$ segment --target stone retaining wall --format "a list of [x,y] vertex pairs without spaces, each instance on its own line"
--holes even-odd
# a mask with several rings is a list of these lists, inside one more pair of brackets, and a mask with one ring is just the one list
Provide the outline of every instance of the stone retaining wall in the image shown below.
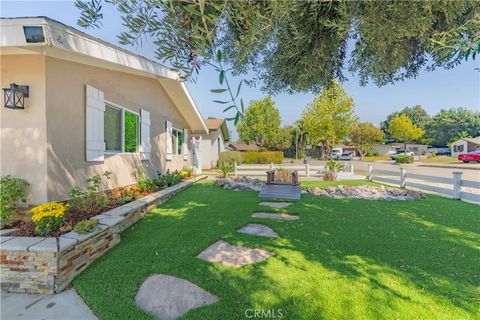
[[5,292],[28,293],[57,293],[65,289],[74,278],[96,259],[120,242],[120,233],[140,219],[148,212],[166,201],[172,196],[194,182],[206,177],[201,176],[178,184],[103,213],[95,217],[99,222],[97,230],[88,234],[80,234],[73,232],[66,233],[58,238],[30,237],[14,237],[4,236],[0,237],[0,274],[1,290]]

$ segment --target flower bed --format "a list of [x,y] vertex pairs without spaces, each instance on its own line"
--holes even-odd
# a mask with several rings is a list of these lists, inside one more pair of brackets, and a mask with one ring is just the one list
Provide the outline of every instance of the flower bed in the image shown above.
[[1,291],[23,293],[58,293],[68,286],[73,279],[95,260],[106,252],[120,241],[120,233],[144,216],[148,212],[167,200],[173,195],[194,182],[206,177],[204,176],[191,178],[175,185],[153,193],[136,200],[101,213],[93,217],[98,223],[91,232],[86,233],[68,232],[56,237],[48,236],[22,237],[4,236],[0,237],[1,247],[0,253],[1,271]]

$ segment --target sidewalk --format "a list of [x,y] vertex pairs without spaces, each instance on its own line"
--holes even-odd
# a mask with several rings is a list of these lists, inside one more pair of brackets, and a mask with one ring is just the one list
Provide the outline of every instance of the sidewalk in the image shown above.
[[11,293],[1,293],[1,319],[10,320],[83,320],[97,320],[97,318],[73,288],[60,292],[60,294],[50,295],[25,294]]
[[418,165],[416,166],[423,167],[442,168],[453,169],[472,170],[476,170],[480,171],[480,164],[470,163],[463,164],[461,163],[456,164],[458,163],[449,164],[441,163],[437,164],[433,163],[418,163]]

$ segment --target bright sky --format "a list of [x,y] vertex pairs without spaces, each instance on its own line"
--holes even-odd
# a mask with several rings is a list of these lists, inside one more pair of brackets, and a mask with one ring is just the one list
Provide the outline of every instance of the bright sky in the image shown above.
[[[451,70],[439,70],[432,72],[422,72],[417,78],[382,87],[371,84],[364,87],[360,86],[357,78],[351,74],[346,74],[349,80],[343,83],[344,88],[354,99],[356,106],[356,112],[362,121],[369,121],[377,125],[386,118],[389,113],[400,110],[406,106],[421,105],[432,115],[445,108],[458,107],[463,107],[480,112],[480,72],[473,69],[480,67],[480,59],[470,60]],[[119,46],[116,36],[125,29],[121,24],[119,13],[111,6],[105,4],[103,12],[103,28],[85,30],[75,25],[80,12],[73,6],[73,1],[2,1],[0,7],[0,17],[37,16],[47,16]],[[232,114],[222,114],[223,106],[211,101],[220,97],[218,94],[211,93],[209,89],[218,88],[218,75],[213,69],[202,69],[196,83],[188,82],[187,85],[203,116],[228,117]],[[281,94],[274,97],[284,125],[289,125],[299,119],[302,111],[309,101],[313,99],[313,94]],[[147,40],[139,47],[129,46],[125,48],[149,58],[154,59],[154,46]],[[265,96],[258,88],[249,88],[244,86],[241,92],[241,96],[245,102]],[[235,87],[241,79],[230,79]]]

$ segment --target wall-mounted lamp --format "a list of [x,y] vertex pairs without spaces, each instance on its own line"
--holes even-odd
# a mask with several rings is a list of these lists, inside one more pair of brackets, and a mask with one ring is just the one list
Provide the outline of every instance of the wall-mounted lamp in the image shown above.
[[5,102],[4,107],[12,109],[24,109],[24,98],[29,96],[29,86],[25,85],[18,85],[14,83],[10,84],[10,88],[3,88],[4,94],[4,100]]

